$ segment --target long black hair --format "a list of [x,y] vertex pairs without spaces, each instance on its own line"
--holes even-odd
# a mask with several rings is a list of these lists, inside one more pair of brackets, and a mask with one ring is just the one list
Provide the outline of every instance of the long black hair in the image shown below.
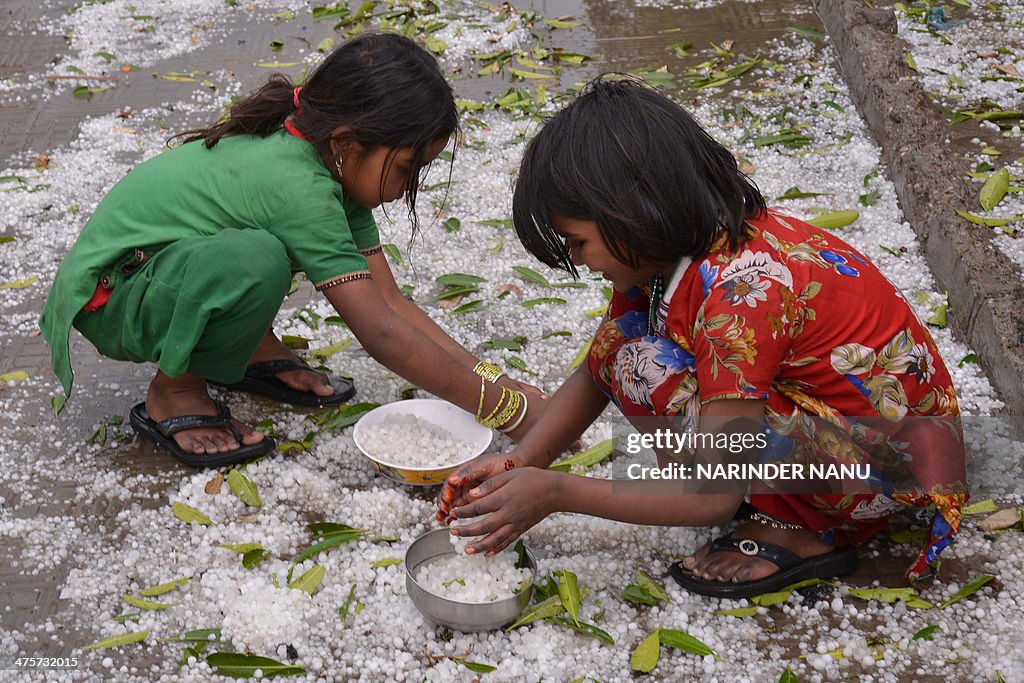
[[724,230],[735,248],[747,235],[745,220],[765,211],[765,201],[753,183],[739,170],[733,154],[712,138],[686,110],[640,79],[608,73],[589,82],[574,101],[552,117],[526,147],[513,197],[513,220],[518,237],[528,251],[545,264],[578,275],[565,240],[553,228],[551,211],[576,219],[594,221],[611,253],[622,263],[638,269],[641,260],[665,264],[702,254]]
[[[339,127],[348,127],[352,132],[345,138],[371,150],[378,147],[415,149],[412,167],[418,170],[424,165],[427,152],[436,141],[459,136],[458,113],[451,88],[433,56],[409,38],[396,34],[370,34],[359,35],[335,48],[303,83],[296,108],[293,82],[285,74],[273,74],[264,85],[231,107],[227,116],[209,127],[184,133],[187,142],[202,140],[206,147],[213,148],[223,137],[244,134],[265,137],[279,131],[290,115],[296,128],[319,150],[328,149],[332,134]],[[415,229],[415,200],[420,182],[419,173],[411,173],[404,196]]]

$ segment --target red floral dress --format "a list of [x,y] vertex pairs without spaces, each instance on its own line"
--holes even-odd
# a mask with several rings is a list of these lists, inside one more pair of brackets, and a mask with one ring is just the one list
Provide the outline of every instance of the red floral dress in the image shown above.
[[[893,284],[866,258],[832,234],[793,218],[767,213],[749,221],[749,238],[734,252],[723,237],[698,259],[681,263],[662,300],[650,330],[647,291],[613,294],[607,319],[593,338],[587,364],[594,379],[628,417],[678,416],[696,421],[702,404],[717,399],[763,398],[767,419],[783,448],[759,455],[760,461],[874,463],[881,442],[913,476],[914,488],[882,483],[864,492],[802,494],[773,492],[755,483],[747,499],[755,508],[783,521],[798,523],[838,545],[863,543],[885,528],[892,513],[935,505],[926,545],[906,575],[912,580],[924,575],[959,527],[966,495],[964,454],[955,391],[931,335]],[[921,429],[922,421],[939,420],[940,428]]]

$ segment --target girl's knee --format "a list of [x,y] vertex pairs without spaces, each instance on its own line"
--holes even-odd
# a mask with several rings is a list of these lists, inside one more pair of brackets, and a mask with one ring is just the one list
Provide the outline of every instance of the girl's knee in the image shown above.
[[284,244],[270,233],[255,230],[226,230],[219,234],[223,246],[213,258],[212,266],[220,272],[223,281],[235,288],[257,291],[264,296],[282,299],[288,292],[291,282],[291,264]]

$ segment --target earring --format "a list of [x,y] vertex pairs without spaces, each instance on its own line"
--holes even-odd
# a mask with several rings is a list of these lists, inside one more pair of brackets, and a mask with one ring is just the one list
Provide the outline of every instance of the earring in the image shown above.
[[343,176],[343,171],[342,167],[343,163],[343,157],[339,155],[335,159],[334,164],[337,174],[339,182]]

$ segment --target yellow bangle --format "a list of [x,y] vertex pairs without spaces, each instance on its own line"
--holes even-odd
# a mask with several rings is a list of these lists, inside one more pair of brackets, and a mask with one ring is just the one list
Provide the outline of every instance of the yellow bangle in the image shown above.
[[500,429],[506,425],[509,424],[521,405],[523,395],[517,391],[511,391],[507,402],[499,414],[495,417],[491,426],[496,429]]
[[498,430],[505,434],[508,434],[516,430],[521,425],[525,418],[528,408],[528,399],[525,393],[522,394],[522,410],[519,414],[519,417],[515,420],[513,424],[501,427]]
[[504,401],[509,400],[512,392],[505,387],[501,387],[501,394],[499,397],[493,410],[485,417],[478,419],[479,422],[487,426],[492,427],[496,417],[501,410]]
[[476,413],[477,421],[480,421],[482,417],[483,407],[485,395],[485,389],[486,385],[485,380],[481,378],[480,392],[480,396],[478,406]]
[[499,378],[506,374],[496,365],[483,361],[479,361],[473,369],[473,372],[487,381],[495,384]]

